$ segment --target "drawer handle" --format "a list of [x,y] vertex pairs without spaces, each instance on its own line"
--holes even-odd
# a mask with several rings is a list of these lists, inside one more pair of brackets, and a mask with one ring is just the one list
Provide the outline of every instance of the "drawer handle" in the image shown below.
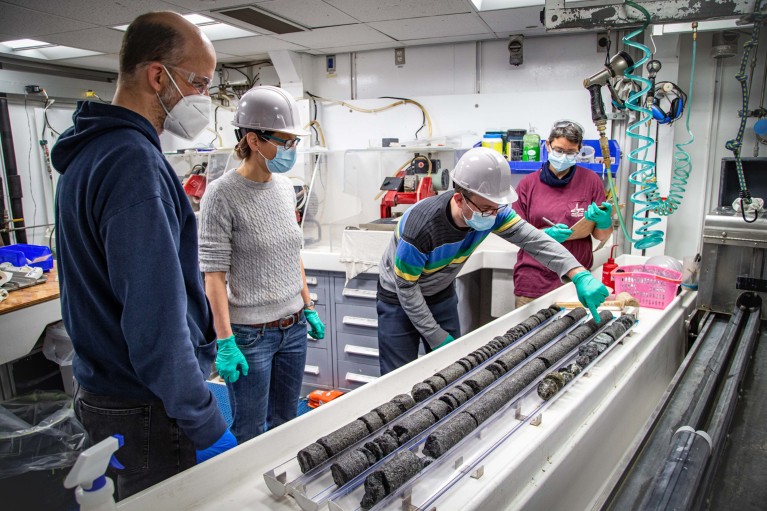
[[350,288],[343,288],[342,295],[346,297],[362,298],[369,299],[375,299],[377,294],[377,290],[369,290]]
[[370,328],[378,328],[378,320],[373,318],[369,318],[350,316],[344,316],[342,320],[343,324],[348,325],[358,326]]
[[305,365],[305,367],[304,372],[307,374],[311,374],[316,376],[320,374],[320,371],[319,366],[309,365]]
[[318,283],[317,277],[310,276],[306,276],[306,281],[308,286],[309,285],[316,286]]
[[369,376],[360,374],[347,372],[346,375],[346,380],[350,382],[359,383],[364,383],[362,384],[370,383],[376,380],[378,378],[374,376]]
[[379,358],[379,349],[347,344],[344,348],[345,353],[350,354]]
[[315,293],[310,293],[310,299],[315,302],[318,301],[318,295]]

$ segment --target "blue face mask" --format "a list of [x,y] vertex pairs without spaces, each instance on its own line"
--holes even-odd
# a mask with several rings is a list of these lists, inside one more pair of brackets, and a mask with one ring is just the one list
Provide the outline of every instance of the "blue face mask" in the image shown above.
[[472,211],[472,216],[468,220],[464,215],[463,217],[468,226],[473,229],[477,231],[486,231],[491,229],[494,225],[496,219],[495,215],[483,217],[481,214],[475,211]]
[[294,166],[297,155],[295,149],[287,149],[282,146],[277,146],[277,152],[275,156],[272,160],[266,160],[266,165],[269,171],[273,173],[284,173],[289,171]]
[[556,172],[561,172],[575,165],[576,161],[576,155],[569,156],[565,154],[559,157],[553,153],[550,153],[548,158],[549,162],[554,168]]

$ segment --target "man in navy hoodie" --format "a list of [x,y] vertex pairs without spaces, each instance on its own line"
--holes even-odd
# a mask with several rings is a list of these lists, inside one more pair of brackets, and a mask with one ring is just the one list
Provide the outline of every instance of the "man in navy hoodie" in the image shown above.
[[74,407],[94,443],[112,434],[122,434],[126,443],[115,455],[126,468],[115,473],[117,496],[120,500],[236,445],[205,381],[215,354],[215,333],[198,266],[197,226],[194,214],[174,171],[163,156],[158,135],[164,130],[192,139],[206,126],[211,107],[208,91],[216,60],[215,49],[199,29],[174,12],[158,12],[139,16],[126,30],[120,54],[120,72],[113,104],[80,102],[73,117],[74,126],[63,133],[52,152],[52,162],[61,176],[57,186],[56,217],[62,316],[75,348],[74,371],[78,386]]

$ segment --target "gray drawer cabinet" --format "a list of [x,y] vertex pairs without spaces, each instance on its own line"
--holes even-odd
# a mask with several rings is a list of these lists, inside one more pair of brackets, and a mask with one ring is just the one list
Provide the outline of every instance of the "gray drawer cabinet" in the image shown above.
[[378,351],[378,323],[375,299],[379,275],[371,274],[361,274],[345,283],[344,277],[334,277],[335,333],[334,356],[336,371],[336,383],[340,389],[351,390],[372,381],[380,375]]
[[379,376],[376,298],[378,274],[362,274],[347,282],[343,273],[319,271],[306,269],[307,283],[318,313],[326,326],[325,339],[317,340],[308,336],[308,349],[303,384],[303,394],[317,389],[335,388],[348,391],[363,385]]

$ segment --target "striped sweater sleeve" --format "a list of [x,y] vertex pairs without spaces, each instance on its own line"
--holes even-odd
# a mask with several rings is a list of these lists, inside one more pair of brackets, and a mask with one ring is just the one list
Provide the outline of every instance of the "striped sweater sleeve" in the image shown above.
[[422,247],[418,247],[413,238],[407,235],[406,224],[408,214],[400,222],[395,233],[398,240],[393,262],[393,268],[395,275],[396,290],[401,306],[424,339],[434,348],[443,342],[447,337],[448,333],[438,325],[427,305],[420,286],[419,282],[427,261],[426,250]]
[[495,228],[493,232],[510,242],[515,244],[527,252],[541,264],[553,271],[562,278],[571,269],[581,266],[568,250],[542,231],[535,228],[524,220],[511,209],[507,208],[498,215]]

